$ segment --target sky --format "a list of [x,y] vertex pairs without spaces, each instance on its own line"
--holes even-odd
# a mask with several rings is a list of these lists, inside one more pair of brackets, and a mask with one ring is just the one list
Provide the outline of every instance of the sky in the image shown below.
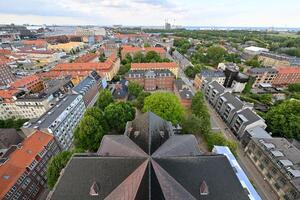
[[228,26],[251,27],[300,27],[300,0],[200,0],[0,0],[0,24],[7,24],[11,23],[20,24],[35,24],[78,25],[111,25],[118,24],[134,26],[162,26],[167,19],[171,24],[185,26]]

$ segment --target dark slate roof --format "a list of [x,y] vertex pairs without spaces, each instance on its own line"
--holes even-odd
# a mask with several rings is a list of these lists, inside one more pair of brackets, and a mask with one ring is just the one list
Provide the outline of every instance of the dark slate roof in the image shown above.
[[[171,125],[166,121],[151,112],[140,115],[140,116],[131,122],[127,123],[126,130],[124,135],[108,135],[103,138],[97,154],[77,154],[69,162],[49,198],[52,200],[80,200],[84,199],[115,200],[127,199],[134,200],[177,200],[218,199],[243,200],[248,198],[234,173],[231,166],[225,156],[217,155],[207,156],[201,154],[196,138],[191,135],[174,135],[171,129]],[[209,191],[208,194],[200,197],[200,191]]]
[[240,99],[239,99],[234,95],[229,92],[227,92],[223,94],[222,97],[225,97],[227,101],[227,103],[229,103],[233,105],[236,109],[236,110],[240,110],[243,106],[244,105]]
[[[131,174],[147,159],[145,158],[107,157],[90,157],[76,157],[76,156],[72,158],[60,179],[52,196],[51,200],[85,200],[104,199],[110,194]],[[96,182],[99,188],[99,196],[93,196],[89,195],[90,188],[94,182]],[[143,176],[143,172],[140,172],[142,176]],[[132,187],[132,184],[128,185]]]
[[16,145],[22,142],[23,140],[23,138],[17,133],[16,129],[13,128],[3,129],[1,127],[0,132],[0,149],[3,148],[8,148],[12,145]]
[[261,120],[261,119],[258,115],[248,108],[244,109],[242,111],[238,112],[239,115],[243,115],[248,121],[247,123],[249,124],[255,122],[259,120]]
[[162,144],[171,136],[175,133],[171,130],[172,127],[170,123],[164,120],[153,113],[152,112],[148,112],[140,116],[127,125],[125,134],[142,149],[148,154],[150,154],[150,155]]
[[277,73],[278,71],[276,69],[268,67],[259,67],[255,68],[252,68],[247,71],[251,74],[259,74],[267,72],[270,73]]
[[219,70],[202,70],[200,74],[201,76],[206,77],[224,77],[225,79],[225,75],[223,71]]
[[194,135],[175,135],[171,137],[168,140],[154,152],[152,156],[154,157],[158,157],[177,156],[192,156],[201,155],[201,152],[199,148],[198,143]]
[[121,156],[146,157],[147,155],[144,151],[131,140],[130,140],[128,136],[124,135],[105,135],[102,140],[99,148],[97,154],[103,156]]
[[224,92],[225,91],[225,87],[221,85],[216,81],[214,81],[209,84],[211,86],[219,92],[220,94]]
[[[184,189],[196,199],[201,199],[234,200],[244,200],[248,199],[248,197],[242,188],[229,162],[225,156],[221,155],[212,155],[208,156],[184,157],[160,158],[153,158],[168,174],[174,178],[176,182],[180,184]],[[200,195],[200,186],[203,181],[205,181],[208,187],[209,195]],[[165,181],[163,180],[157,179],[161,182]],[[162,188],[166,187],[162,184]]]

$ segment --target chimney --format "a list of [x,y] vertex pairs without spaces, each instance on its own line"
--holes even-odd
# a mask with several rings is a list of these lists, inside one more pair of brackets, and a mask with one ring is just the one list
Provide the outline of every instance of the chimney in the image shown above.
[[208,195],[209,193],[209,191],[208,186],[204,180],[203,180],[200,186],[200,195]]
[[90,193],[89,191],[90,196],[98,196],[99,194],[99,189],[98,185],[96,181],[95,180],[90,188]]

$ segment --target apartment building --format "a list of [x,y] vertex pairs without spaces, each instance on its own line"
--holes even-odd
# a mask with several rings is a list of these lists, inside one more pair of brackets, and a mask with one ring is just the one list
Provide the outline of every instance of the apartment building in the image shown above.
[[256,138],[252,138],[246,148],[245,151],[246,154],[255,165],[265,179],[270,185],[273,189],[276,195],[277,193],[278,199],[293,200],[300,200],[300,155],[300,150],[298,149],[284,138],[266,138],[262,139]]
[[15,81],[15,77],[12,72],[9,66],[4,62],[1,62],[0,60],[0,86],[6,86]]
[[246,108],[236,112],[231,121],[230,124],[231,129],[235,135],[239,138],[241,138],[246,130],[254,127],[259,126],[264,129],[267,127],[264,120],[260,116],[255,113],[249,108]]
[[84,79],[87,76],[93,71],[95,70],[99,75],[109,81],[117,74],[120,67],[120,59],[113,54],[109,57],[108,57],[106,61],[102,63],[90,63],[92,62],[86,63],[61,63],[57,65],[48,72],[43,73],[42,76],[46,78],[52,78],[66,76],[70,76],[75,80],[79,79],[80,80]]
[[68,53],[72,53],[70,52],[75,51],[83,49],[85,44],[81,42],[69,42],[67,43],[62,43],[51,45],[53,44],[49,44],[47,47],[48,50],[61,51]]
[[203,80],[209,78],[213,81],[217,81],[219,84],[223,85],[225,81],[226,78],[224,72],[220,70],[202,70],[201,73],[197,74],[196,75],[194,81],[194,85],[196,89],[200,89],[202,88]]
[[203,84],[202,91],[203,91],[206,98],[212,106],[215,106],[220,95],[224,93],[225,91],[225,87],[221,85],[216,81],[212,81],[209,79],[204,80],[205,83]]
[[176,78],[178,77],[179,69],[179,68],[176,62],[163,62],[161,63],[131,63],[131,70],[142,70],[146,71],[151,70],[169,70],[174,74]]
[[300,83],[300,67],[283,67],[276,69],[278,70],[278,74],[277,75],[273,82],[274,85],[279,86],[287,86],[289,84],[296,83]]
[[86,108],[87,107],[93,106],[97,99],[99,90],[101,87],[101,78],[97,73],[96,71],[92,71],[89,75],[73,88],[73,93],[80,94],[83,96],[83,100],[85,104]]
[[37,119],[30,120],[29,122],[25,123],[23,127],[21,128],[25,135],[30,135],[33,131],[38,130],[52,134],[56,138],[62,150],[68,150],[72,146],[73,140],[73,133],[76,126],[79,122],[83,116],[84,112],[86,108],[83,99],[82,95],[76,94],[68,94],[63,97],[47,112]]
[[151,51],[153,51],[159,54],[161,58],[166,58],[166,52],[164,48],[160,47],[138,47],[126,45],[123,45],[122,47],[121,54],[121,58],[123,59],[125,58],[127,54],[131,56],[132,57],[136,54],[140,52],[141,53],[145,54]]
[[268,68],[252,68],[248,70],[248,74],[255,79],[254,83],[252,87],[258,87],[260,83],[268,83],[273,84],[273,82],[276,77],[278,73],[278,71],[276,69],[267,67]]
[[281,67],[286,66],[286,67],[290,66],[290,60],[291,58],[287,56],[279,55],[272,53],[267,52],[263,52],[258,56],[258,60],[261,61],[264,66],[277,67]]
[[37,199],[39,194],[46,188],[47,182],[46,174],[47,164],[51,157],[55,155],[60,152],[59,146],[52,135],[40,131],[36,131],[29,136],[20,144],[11,146],[0,158],[0,199],[6,200],[27,199],[33,200]]
[[75,62],[73,63],[83,63],[92,62],[96,62],[100,61],[98,59],[99,55],[95,53],[88,53],[84,55],[79,57],[73,61]]
[[272,138],[271,134],[266,131],[266,130],[259,126],[258,126],[251,128],[247,129],[243,135],[240,139],[241,143],[244,148],[248,145],[252,138],[267,139]]
[[238,98],[229,92],[225,92],[219,97],[215,106],[216,111],[217,111],[224,121],[229,125],[234,116],[236,112],[240,110],[244,107],[244,103]]
[[36,75],[29,75],[17,80],[10,84],[11,88],[20,89],[25,89],[33,93],[36,93],[42,91],[44,88],[44,84],[40,77]]
[[173,73],[169,70],[146,70],[148,71],[142,70],[131,70],[125,75],[125,79],[129,81],[134,81],[140,84],[146,91],[161,90],[166,90],[173,91],[173,87],[175,79],[175,77]]

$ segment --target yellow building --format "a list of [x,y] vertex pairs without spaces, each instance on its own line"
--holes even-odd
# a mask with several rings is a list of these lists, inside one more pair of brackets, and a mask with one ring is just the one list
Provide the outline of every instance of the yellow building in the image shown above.
[[84,48],[84,43],[80,42],[70,42],[68,43],[63,43],[52,45],[48,45],[48,50],[56,50],[63,51],[67,53],[69,53],[73,50],[74,51],[79,50]]

